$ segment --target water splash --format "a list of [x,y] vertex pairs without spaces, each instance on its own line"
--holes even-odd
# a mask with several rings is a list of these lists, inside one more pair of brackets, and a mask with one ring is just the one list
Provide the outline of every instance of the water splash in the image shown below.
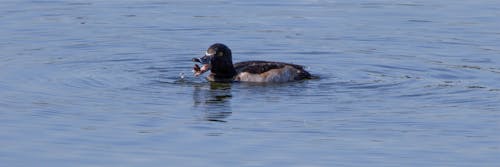
[[180,80],[183,80],[185,77],[184,73],[182,72],[180,73],[179,74]]

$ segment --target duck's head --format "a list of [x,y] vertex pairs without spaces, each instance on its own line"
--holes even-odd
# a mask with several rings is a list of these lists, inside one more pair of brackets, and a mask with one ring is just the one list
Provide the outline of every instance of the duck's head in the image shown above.
[[214,77],[226,78],[233,77],[236,73],[232,61],[232,54],[230,49],[226,45],[219,43],[215,43],[209,47],[205,53],[205,55],[199,58],[193,58],[192,61],[197,62],[202,64],[201,68],[197,65],[194,66],[195,76],[201,75],[202,74],[209,70],[214,74]]

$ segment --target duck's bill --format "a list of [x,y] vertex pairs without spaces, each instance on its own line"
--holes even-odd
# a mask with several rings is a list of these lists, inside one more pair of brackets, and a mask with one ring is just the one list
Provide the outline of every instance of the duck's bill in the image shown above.
[[209,64],[211,59],[211,56],[209,55],[205,55],[205,56],[198,58],[192,58],[192,61],[195,62],[203,64]]
[[193,63],[194,62],[201,63],[200,59],[198,58],[192,58]]

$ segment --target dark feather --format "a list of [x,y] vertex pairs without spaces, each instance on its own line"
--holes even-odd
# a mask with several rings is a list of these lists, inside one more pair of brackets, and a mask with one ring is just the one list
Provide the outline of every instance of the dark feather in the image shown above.
[[294,64],[278,62],[260,61],[244,61],[246,62],[241,62],[234,64],[234,66],[235,70],[239,73],[244,72],[246,72],[254,74],[260,74],[268,71],[274,69],[278,69],[283,68],[286,66],[290,66],[298,70],[299,74],[296,79],[300,80],[301,79],[307,79],[311,78],[311,75],[306,71],[305,71],[303,66]]
[[236,71],[241,72],[246,72],[254,74],[258,74],[263,73],[270,70],[275,69],[283,68],[285,65],[289,65],[295,68],[299,69],[303,69],[303,67],[298,65],[291,64],[285,63],[276,62],[260,61],[244,61],[246,62],[241,62],[234,64]]

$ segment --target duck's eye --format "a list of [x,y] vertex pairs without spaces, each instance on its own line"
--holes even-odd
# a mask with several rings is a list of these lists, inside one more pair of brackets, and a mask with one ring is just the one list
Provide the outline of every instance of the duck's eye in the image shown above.
[[213,53],[211,54],[207,52],[206,51],[205,56],[213,56],[214,54]]
[[224,53],[223,52],[219,52],[218,54],[217,52],[217,56],[224,56]]

